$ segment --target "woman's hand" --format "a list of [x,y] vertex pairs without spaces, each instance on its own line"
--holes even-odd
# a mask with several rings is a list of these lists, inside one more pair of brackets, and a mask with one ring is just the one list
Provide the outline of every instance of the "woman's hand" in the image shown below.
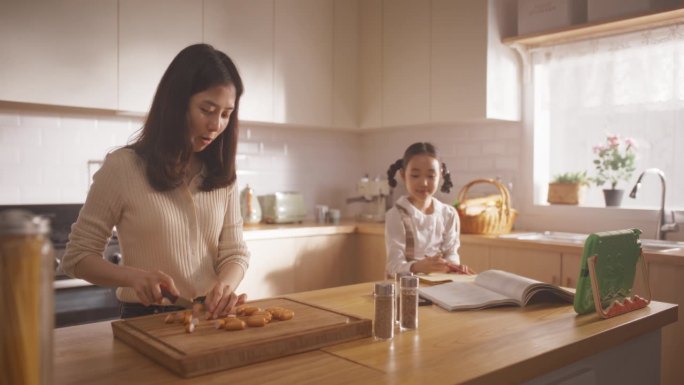
[[411,265],[411,271],[415,273],[427,273],[438,272],[445,273],[449,271],[448,262],[439,255],[433,256],[427,256]]
[[237,295],[230,286],[220,281],[219,281],[206,296],[205,303],[205,308],[207,312],[207,319],[214,319],[227,316],[230,311],[236,306],[243,304],[246,299],[246,294]]
[[146,271],[139,271],[138,274],[134,274],[131,276],[132,280],[129,285],[133,289],[143,305],[148,306],[154,304],[160,304],[163,298],[161,290],[162,286],[166,288],[172,295],[177,296],[180,294],[174,283],[173,279],[168,275],[161,271],[156,271],[152,272]]

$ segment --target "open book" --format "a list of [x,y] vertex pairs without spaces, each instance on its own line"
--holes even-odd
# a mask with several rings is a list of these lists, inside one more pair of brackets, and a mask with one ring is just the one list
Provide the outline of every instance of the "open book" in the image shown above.
[[507,305],[525,306],[534,296],[540,293],[551,293],[568,302],[572,302],[574,297],[573,292],[554,285],[544,283],[508,272],[499,270],[488,270],[478,274],[472,282],[458,281],[420,288],[419,292],[421,296],[448,310],[455,310],[478,309],[496,306]]

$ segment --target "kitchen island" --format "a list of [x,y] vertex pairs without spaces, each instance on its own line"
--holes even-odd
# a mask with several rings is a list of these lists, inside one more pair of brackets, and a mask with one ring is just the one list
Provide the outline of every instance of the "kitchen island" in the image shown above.
[[[238,368],[188,379],[181,378],[114,338],[110,323],[106,322],[56,329],[55,334],[55,385],[78,384],[119,384],[128,382],[138,384],[362,384],[516,384],[520,383],[539,384],[552,383],[561,379],[575,378],[585,384],[635,384],[658,383],[660,372],[660,328],[677,321],[677,305],[655,302],[646,308],[603,321],[594,314],[576,316],[570,304],[550,301],[532,304],[524,308],[502,307],[478,311],[448,312],[436,306],[420,307],[420,329],[398,333],[392,341],[377,341],[367,338]],[[373,313],[372,283],[360,284],[298,293],[288,296],[295,299],[372,319]]]

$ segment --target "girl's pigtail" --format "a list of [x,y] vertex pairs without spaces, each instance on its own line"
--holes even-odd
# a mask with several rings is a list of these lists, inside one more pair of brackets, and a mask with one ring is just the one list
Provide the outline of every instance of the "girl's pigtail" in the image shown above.
[[387,177],[389,186],[393,188],[396,187],[397,183],[395,176],[397,170],[401,169],[403,165],[403,159],[400,159],[395,162],[391,164],[387,172]]
[[442,171],[443,183],[440,191],[444,193],[449,193],[453,185],[450,174],[445,163],[442,163]]

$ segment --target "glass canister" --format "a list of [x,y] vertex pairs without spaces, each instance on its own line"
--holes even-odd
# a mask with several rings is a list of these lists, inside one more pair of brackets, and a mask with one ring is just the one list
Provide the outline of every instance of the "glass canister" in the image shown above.
[[376,339],[384,340],[393,338],[394,334],[395,303],[394,290],[394,284],[390,282],[375,283],[374,294],[375,317],[373,324],[373,334]]
[[23,210],[7,210],[0,212],[0,310],[3,320],[0,330],[0,377],[0,384],[46,385],[52,383],[53,368],[54,294],[53,290],[54,270],[54,251],[49,238],[50,229],[48,220]]
[[418,325],[418,277],[414,276],[403,276],[400,280],[400,306],[399,310],[400,314],[400,326],[401,330],[413,329],[417,329]]
[[396,313],[395,321],[398,325],[400,322],[400,292],[401,278],[405,276],[413,276],[413,273],[409,272],[399,272],[395,274],[395,287],[398,289],[395,291],[396,303],[395,305]]

